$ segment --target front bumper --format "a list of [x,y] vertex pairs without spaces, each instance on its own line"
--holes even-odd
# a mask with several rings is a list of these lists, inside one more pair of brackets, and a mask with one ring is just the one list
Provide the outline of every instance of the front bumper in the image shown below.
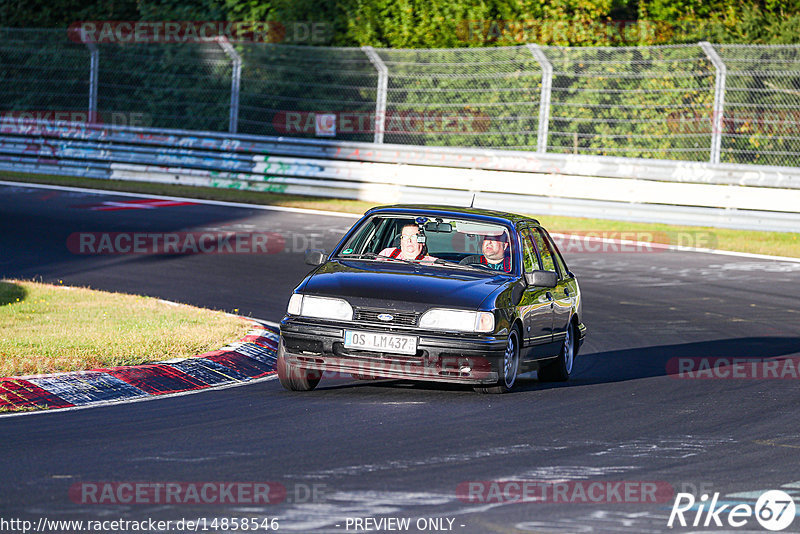
[[[335,326],[292,317],[287,317],[281,323],[281,345],[286,363],[306,369],[342,373],[374,378],[408,379],[469,384],[497,384],[507,342],[505,336],[501,339],[489,336],[471,336],[423,333],[412,330],[388,330],[372,324],[356,324],[344,326]],[[418,338],[416,355],[394,354],[344,348],[345,330],[414,335]]]

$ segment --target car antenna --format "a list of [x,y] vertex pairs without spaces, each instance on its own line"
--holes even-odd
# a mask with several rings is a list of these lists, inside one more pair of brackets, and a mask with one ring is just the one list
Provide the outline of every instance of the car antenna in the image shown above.
[[472,202],[471,200],[470,208],[473,208],[474,206],[474,202],[476,195],[476,193],[473,193]]

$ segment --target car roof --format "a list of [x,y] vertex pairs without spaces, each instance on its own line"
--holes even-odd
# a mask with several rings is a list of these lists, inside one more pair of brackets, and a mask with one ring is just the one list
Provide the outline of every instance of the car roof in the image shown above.
[[536,225],[541,225],[538,221],[531,217],[507,212],[459,206],[416,204],[398,204],[396,205],[387,205],[374,207],[367,211],[364,215],[370,215],[378,213],[396,213],[400,214],[408,212],[413,212],[417,214],[434,215],[473,215],[481,218],[498,222],[509,222],[515,225],[524,221],[530,222]]

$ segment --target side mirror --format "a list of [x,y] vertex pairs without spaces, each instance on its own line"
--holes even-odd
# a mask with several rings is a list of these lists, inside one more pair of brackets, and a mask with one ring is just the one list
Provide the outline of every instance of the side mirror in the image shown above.
[[531,272],[526,272],[524,276],[528,285],[532,286],[549,287],[551,288],[556,286],[558,282],[557,273],[552,271],[540,270],[536,270]]
[[325,250],[321,249],[307,249],[305,252],[304,259],[305,263],[309,265],[316,266],[323,264],[327,259],[327,255]]

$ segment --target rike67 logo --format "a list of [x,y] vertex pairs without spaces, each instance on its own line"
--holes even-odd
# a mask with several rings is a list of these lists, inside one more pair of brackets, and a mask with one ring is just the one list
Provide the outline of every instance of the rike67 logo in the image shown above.
[[761,494],[754,505],[743,503],[719,503],[719,493],[714,493],[710,500],[707,494],[702,495],[698,501],[691,493],[678,493],[668,520],[667,526],[696,527],[721,527],[726,526],[737,528],[748,526],[756,526],[751,523],[753,518],[765,529],[772,531],[780,531],[785,529],[794,521],[796,512],[795,504],[791,496],[782,490],[770,490]]

